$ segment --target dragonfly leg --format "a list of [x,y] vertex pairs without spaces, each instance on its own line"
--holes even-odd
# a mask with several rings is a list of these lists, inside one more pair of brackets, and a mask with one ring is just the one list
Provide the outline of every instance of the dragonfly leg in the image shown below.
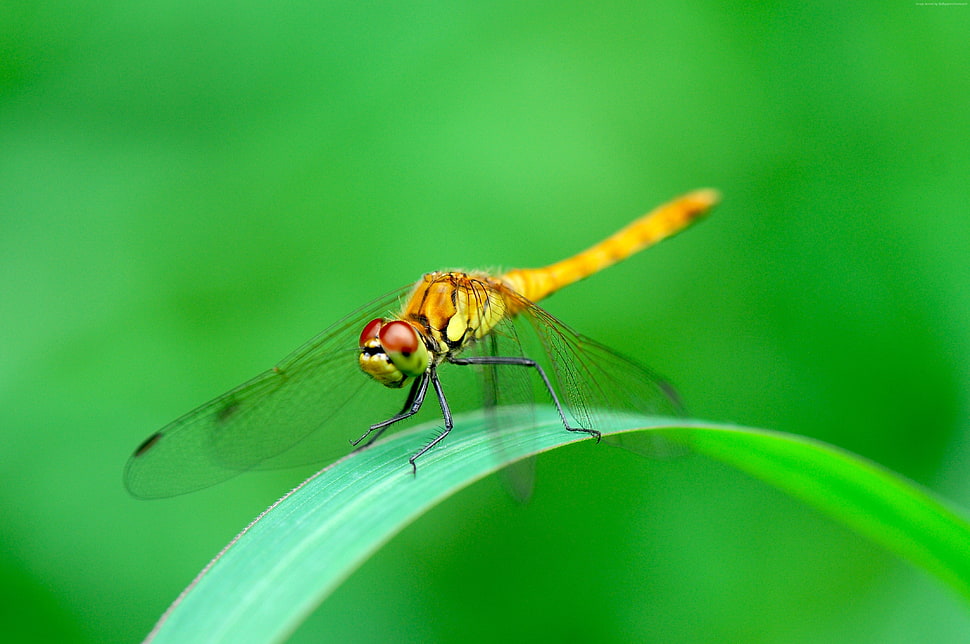
[[[420,410],[426,395],[428,387],[429,376],[427,372],[416,379],[412,385],[407,398],[401,412],[388,419],[373,425],[357,440],[351,441],[352,445],[361,449],[368,446],[380,437],[387,427],[394,423],[414,415]],[[366,440],[364,444],[359,444]]]
[[449,358],[449,362],[458,365],[506,365],[530,367],[536,369],[548,391],[566,429],[573,432],[582,432],[596,437],[598,443],[601,437],[601,433],[595,429],[572,427],[568,422],[559,399],[548,377],[542,367],[532,359],[521,357],[481,356],[475,356],[464,358]]
[[409,459],[414,474],[416,475],[416,460],[431,449],[449,434],[453,427],[453,420],[451,412],[436,372],[435,367],[431,367],[428,373],[433,387],[438,398],[445,425],[444,431],[438,435]]

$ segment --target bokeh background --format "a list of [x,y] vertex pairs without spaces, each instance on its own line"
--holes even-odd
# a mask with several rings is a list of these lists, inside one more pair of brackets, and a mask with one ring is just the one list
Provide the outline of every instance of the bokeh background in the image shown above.
[[[435,268],[536,266],[581,249],[662,201],[695,187],[717,186],[726,196],[715,216],[673,240],[553,297],[546,307],[570,325],[654,367],[676,383],[694,416],[810,435],[870,457],[966,507],[970,505],[970,37],[970,7],[913,3],[583,2],[262,3],[180,2],[85,3],[55,1],[0,4],[0,615],[7,640],[138,641],[197,571],[251,518],[304,477],[305,471],[253,474],[184,498],[142,503],[126,496],[120,472],[131,450],[158,426],[259,372],[348,311]],[[970,625],[967,606],[932,578],[758,481],[697,456],[655,462],[584,443],[540,458],[536,494],[528,506],[510,500],[497,479],[483,480],[414,523],[357,572],[294,636],[294,641],[498,641],[964,641]]]

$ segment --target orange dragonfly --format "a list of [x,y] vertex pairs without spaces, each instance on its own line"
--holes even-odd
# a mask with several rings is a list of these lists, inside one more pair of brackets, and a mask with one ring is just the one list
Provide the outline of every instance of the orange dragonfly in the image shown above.
[[[384,296],[334,324],[266,372],[182,416],[146,439],[129,459],[125,469],[125,485],[136,498],[161,498],[202,489],[245,471],[319,463],[372,444],[389,427],[419,413],[430,386],[438,401],[445,428],[408,460],[415,472],[417,459],[445,438],[454,425],[451,401],[461,397],[471,407],[493,408],[529,401],[541,394],[554,403],[566,430],[600,437],[598,429],[611,413],[629,411],[673,415],[682,413],[674,391],[650,370],[571,330],[535,303],[559,289],[610,266],[685,228],[717,203],[719,194],[709,189],[689,193],[650,212],[607,239],[570,258],[540,269],[516,269],[497,276],[481,272],[429,272],[417,283]],[[383,418],[354,441],[341,434],[363,418]],[[448,364],[474,369],[449,369],[449,396],[438,374]],[[397,391],[410,383],[403,407]],[[477,371],[470,382],[459,373]]]

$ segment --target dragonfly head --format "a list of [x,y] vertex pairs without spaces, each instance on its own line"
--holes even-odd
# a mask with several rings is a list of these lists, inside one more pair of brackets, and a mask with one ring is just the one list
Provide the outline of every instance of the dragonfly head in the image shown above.
[[430,354],[418,332],[411,324],[400,320],[389,321],[379,318],[369,322],[364,328],[360,336],[359,347],[359,365],[364,372],[388,387],[401,388],[408,377],[417,377],[427,370],[430,360]]

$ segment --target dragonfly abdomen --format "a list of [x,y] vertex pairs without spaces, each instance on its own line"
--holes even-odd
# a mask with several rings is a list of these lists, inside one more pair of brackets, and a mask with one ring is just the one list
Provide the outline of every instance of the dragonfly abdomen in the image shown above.
[[703,215],[720,199],[716,190],[702,189],[687,194],[648,213],[608,238],[584,251],[569,258],[542,268],[513,270],[502,276],[502,280],[514,290],[533,302],[537,302],[563,287],[592,275],[678,232]]

